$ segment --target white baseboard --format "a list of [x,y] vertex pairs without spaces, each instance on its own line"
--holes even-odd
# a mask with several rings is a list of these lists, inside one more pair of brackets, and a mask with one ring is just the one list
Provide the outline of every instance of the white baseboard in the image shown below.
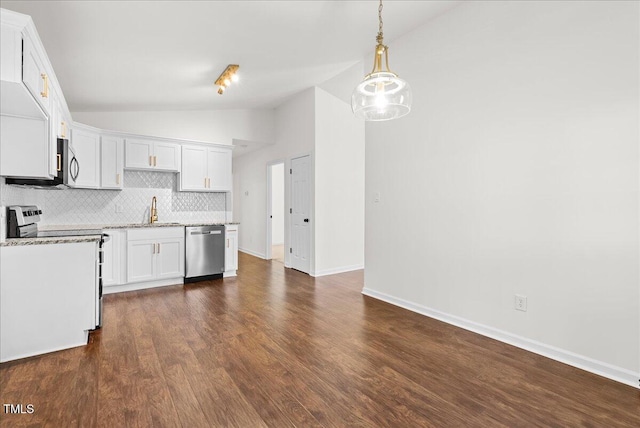
[[364,269],[363,263],[358,265],[344,266],[336,268],[326,269],[317,271],[313,271],[309,274],[314,277],[318,277],[335,274],[347,272]]
[[145,282],[122,284],[124,285],[106,286],[103,287],[103,295],[118,293],[123,292],[134,291],[152,288],[174,285],[182,285],[184,282],[184,277],[179,277],[181,278],[177,278],[158,280]]
[[241,248],[239,248],[239,251],[245,253],[262,259],[266,259],[266,258],[265,254],[259,253],[249,250]]
[[444,322],[517,347],[581,369],[631,386],[640,389],[639,382],[640,374],[632,371],[584,356],[530,339],[452,315],[364,287],[362,294]]

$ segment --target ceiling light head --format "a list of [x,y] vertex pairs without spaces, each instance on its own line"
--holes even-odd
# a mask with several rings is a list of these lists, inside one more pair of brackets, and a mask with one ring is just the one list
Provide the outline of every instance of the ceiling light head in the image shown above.
[[220,75],[216,80],[214,84],[219,87],[218,94],[223,95],[225,88],[229,86],[233,82],[238,80],[236,75],[238,68],[239,70],[239,65],[233,64],[229,64],[226,68]]
[[377,43],[374,55],[374,65],[372,70],[354,90],[351,98],[352,110],[356,117],[369,121],[382,121],[395,119],[404,116],[410,112],[412,101],[412,96],[409,84],[389,69],[388,58],[388,47],[383,43],[382,0],[381,0],[378,11],[379,19],[379,31],[376,38]]

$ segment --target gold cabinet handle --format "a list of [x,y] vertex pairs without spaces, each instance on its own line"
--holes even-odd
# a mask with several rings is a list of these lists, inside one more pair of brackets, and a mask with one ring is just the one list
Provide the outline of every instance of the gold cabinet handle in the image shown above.
[[61,154],[57,154],[56,157],[57,155],[57,170],[58,172],[61,171]]
[[207,179],[208,178],[204,177],[204,188],[208,187],[207,186]]
[[43,83],[44,88],[42,92],[41,91],[41,96],[44,98],[48,98],[49,85],[48,81],[48,77],[46,73],[42,73],[41,76],[44,82]]
[[149,165],[152,166],[153,166],[153,156],[149,156]]
[[157,166],[157,157],[155,156],[153,156],[153,166]]
[[116,175],[116,184],[119,185],[120,183],[120,175],[118,172]]
[[157,244],[158,248],[157,246],[158,250],[157,248],[157,253],[160,254],[160,243]]
[[227,237],[227,248],[229,248],[229,240]]
[[153,247],[153,254],[157,253],[156,252],[156,245],[154,242]]

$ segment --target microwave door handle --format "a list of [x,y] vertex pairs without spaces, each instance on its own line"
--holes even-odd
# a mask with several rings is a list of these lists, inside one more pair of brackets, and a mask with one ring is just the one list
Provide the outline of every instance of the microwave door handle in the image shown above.
[[74,182],[77,180],[79,173],[79,164],[75,156],[71,159],[70,164],[71,168],[70,169],[70,173],[71,177]]

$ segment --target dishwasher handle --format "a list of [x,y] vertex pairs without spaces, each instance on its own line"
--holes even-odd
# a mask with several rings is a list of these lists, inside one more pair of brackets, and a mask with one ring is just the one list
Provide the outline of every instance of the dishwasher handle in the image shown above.
[[193,235],[217,235],[222,233],[222,231],[220,230],[214,230],[210,231],[191,231],[190,234]]

